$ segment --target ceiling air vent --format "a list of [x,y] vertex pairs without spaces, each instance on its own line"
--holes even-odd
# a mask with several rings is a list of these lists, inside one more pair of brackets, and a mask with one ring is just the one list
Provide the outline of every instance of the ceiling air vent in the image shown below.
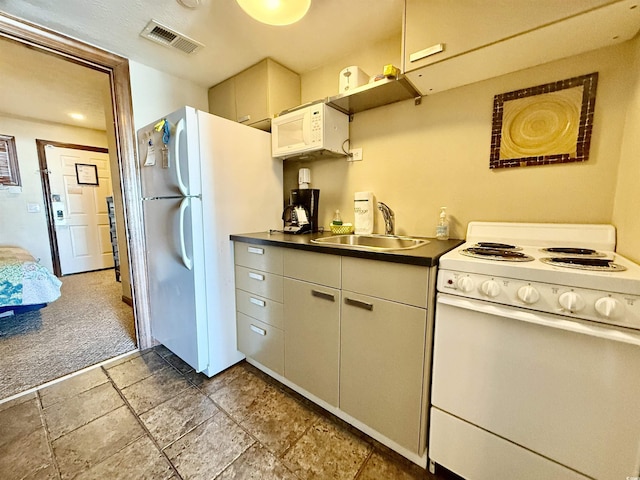
[[188,54],[192,54],[204,46],[204,45],[159,23],[152,19],[146,26],[140,35],[150,40],[163,45],[177,49]]

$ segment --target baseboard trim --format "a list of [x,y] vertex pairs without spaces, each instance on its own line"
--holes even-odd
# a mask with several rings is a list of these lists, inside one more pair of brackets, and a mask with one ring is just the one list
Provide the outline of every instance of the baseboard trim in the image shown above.
[[132,307],[133,307],[133,302],[132,298],[128,297],[129,296],[122,295],[122,297],[121,297],[123,302]]

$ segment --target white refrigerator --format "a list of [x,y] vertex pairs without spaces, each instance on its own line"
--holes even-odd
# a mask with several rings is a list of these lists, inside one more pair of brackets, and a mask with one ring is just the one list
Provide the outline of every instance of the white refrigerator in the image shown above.
[[282,162],[271,157],[270,134],[188,107],[184,107],[137,131],[150,301],[151,335],[196,370],[212,376],[244,358],[236,347],[235,299],[233,248],[229,234],[263,231],[280,225],[283,201]]

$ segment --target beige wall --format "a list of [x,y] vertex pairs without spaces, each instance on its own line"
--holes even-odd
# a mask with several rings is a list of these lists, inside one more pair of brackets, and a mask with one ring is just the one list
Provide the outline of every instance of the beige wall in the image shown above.
[[[22,186],[21,193],[11,193],[9,189],[0,189],[0,245],[15,245],[29,250],[34,257],[38,258],[45,267],[52,271],[52,262],[45,209],[35,140],[39,139],[107,148],[107,140],[104,132],[100,131],[2,116],[0,116],[0,133],[15,136]],[[27,208],[29,203],[37,204],[41,210],[36,213],[28,213]]]
[[129,59],[134,125],[136,130],[158,120],[162,116],[172,112],[186,105],[208,112],[208,89],[197,85],[192,82],[155,69]]
[[626,122],[624,128],[624,138],[622,146],[612,222],[618,229],[618,251],[640,263],[640,133],[640,81],[640,38],[634,42],[634,59],[628,62],[627,68],[635,76],[633,85],[628,100]]
[[[463,239],[468,221],[480,220],[532,222],[612,223],[616,187],[622,192],[634,190],[627,178],[617,178],[624,126],[634,79],[629,66],[638,48],[633,42],[614,46],[426,97],[419,107],[409,100],[356,114],[350,126],[351,147],[363,147],[363,161],[352,163],[337,159],[303,163],[285,161],[285,193],[296,187],[297,169],[303,166],[311,168],[313,188],[320,188],[321,224],[328,225],[336,208],[340,209],[346,222],[353,219],[353,192],[369,189],[396,212],[397,233],[434,236],[440,206],[447,206],[452,218],[452,236]],[[493,103],[496,94],[594,72],[599,72],[594,128],[589,161],[584,163],[495,170],[488,169]],[[371,49],[347,59],[302,76],[303,102],[336,94],[340,70],[349,64],[370,68]],[[638,145],[624,144],[629,153],[623,164],[629,173],[638,171]],[[638,229],[638,220],[618,213],[616,219],[622,232]],[[389,61],[387,45],[381,45],[383,63],[399,63],[399,58]],[[640,254],[636,243],[625,252],[637,258]],[[376,232],[383,232],[383,224],[379,213],[376,218]],[[637,206],[638,193],[624,193],[625,198],[633,195]],[[390,45],[399,52],[399,42],[390,41]],[[636,103],[640,102],[640,87],[636,87]],[[640,122],[640,114],[634,113],[636,125]],[[622,205],[616,212],[625,212]]]

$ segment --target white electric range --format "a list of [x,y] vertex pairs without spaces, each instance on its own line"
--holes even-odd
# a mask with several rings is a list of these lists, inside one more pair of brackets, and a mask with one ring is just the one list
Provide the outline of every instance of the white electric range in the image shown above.
[[473,222],[468,225],[467,242],[440,258],[437,288],[429,458],[431,467],[440,464],[467,479],[586,479],[609,480],[640,477],[640,266],[615,253],[615,229],[609,225],[544,224]]

